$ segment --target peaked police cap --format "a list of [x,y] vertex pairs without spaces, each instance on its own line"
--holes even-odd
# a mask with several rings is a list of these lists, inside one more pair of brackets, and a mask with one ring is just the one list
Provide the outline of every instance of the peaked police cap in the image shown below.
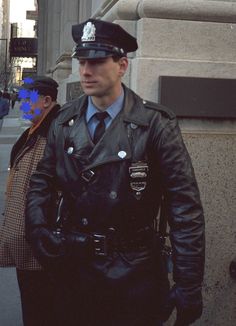
[[132,52],[136,51],[138,47],[136,39],[122,28],[120,25],[113,23],[95,19],[90,19],[80,24],[72,26],[72,37],[76,44],[72,57],[91,59],[102,58],[115,55],[120,57],[125,56],[128,52]]

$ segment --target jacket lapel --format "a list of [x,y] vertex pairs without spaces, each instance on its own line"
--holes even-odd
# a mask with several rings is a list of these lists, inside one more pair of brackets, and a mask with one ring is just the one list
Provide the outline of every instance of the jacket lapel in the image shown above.
[[89,157],[90,165],[86,168],[90,169],[96,166],[104,164],[110,162],[114,162],[118,161],[127,160],[131,158],[131,149],[130,144],[127,133],[127,126],[123,119],[122,111],[114,120],[106,131],[101,139],[94,147]]
[[132,158],[132,152],[130,136],[129,129],[131,125],[134,129],[143,128],[148,128],[150,123],[146,114],[142,99],[137,96],[134,97],[134,93],[123,85],[125,93],[125,99],[124,106],[121,111],[106,131],[102,138],[94,147],[89,157],[90,164],[85,169],[91,169],[94,167],[110,162],[115,162],[124,160],[128,160]]
[[65,126],[69,126],[71,121],[73,120],[73,126],[71,126],[66,140],[65,149],[72,147],[73,149],[73,154],[72,156],[81,161],[83,167],[82,171],[88,170],[107,163],[121,161],[130,159],[132,157],[132,153],[128,129],[132,124],[137,128],[146,128],[150,125],[146,115],[142,100],[138,96],[133,97],[133,92],[124,86],[125,96],[125,101],[124,106],[120,112],[106,131],[98,143],[94,146],[89,134],[85,119],[85,111],[87,107],[87,97],[84,97],[81,101],[70,108],[68,113],[61,123]]

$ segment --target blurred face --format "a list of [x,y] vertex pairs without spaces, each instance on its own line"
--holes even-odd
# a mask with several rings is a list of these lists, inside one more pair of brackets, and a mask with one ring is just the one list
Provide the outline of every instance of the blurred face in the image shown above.
[[83,90],[86,94],[96,98],[110,97],[114,97],[119,96],[121,87],[121,77],[124,75],[128,65],[128,61],[126,57],[120,58],[116,63],[111,56],[106,58],[98,59],[91,59],[87,60],[82,58],[79,59],[79,71],[81,79],[81,83]]
[[33,101],[29,99],[25,100],[28,104],[29,111],[27,111],[27,117],[29,117],[25,119],[31,120],[32,123],[35,124],[41,120],[45,114],[47,110],[52,104],[52,100],[50,96],[39,95],[36,101]]
[[37,123],[43,116],[46,109],[44,105],[45,100],[45,96],[41,95],[40,95],[37,102],[33,103],[31,103],[31,109],[29,113],[32,114],[33,117],[32,120],[33,123]]

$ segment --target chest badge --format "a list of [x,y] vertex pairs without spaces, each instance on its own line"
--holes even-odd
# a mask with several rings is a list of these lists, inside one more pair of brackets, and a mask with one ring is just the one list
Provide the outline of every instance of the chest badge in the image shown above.
[[142,191],[144,191],[147,185],[148,168],[148,164],[145,162],[135,162],[134,164],[133,162],[129,168],[130,182],[130,186],[134,193],[136,198],[138,199],[142,199],[141,198]]

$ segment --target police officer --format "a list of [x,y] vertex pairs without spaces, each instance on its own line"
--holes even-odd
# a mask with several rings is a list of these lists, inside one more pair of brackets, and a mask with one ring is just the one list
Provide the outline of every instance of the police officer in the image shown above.
[[[60,284],[68,289],[66,315],[67,325],[147,326],[162,325],[162,321],[167,319],[176,306],[178,325],[188,325],[201,316],[202,310],[201,284],[203,279],[204,259],[204,218],[197,184],[189,155],[184,145],[175,115],[169,110],[157,104],[145,101],[124,85],[121,81],[128,67],[127,53],[137,50],[137,40],[116,24],[99,20],[90,19],[72,27],[72,35],[76,45],[73,56],[78,59],[81,85],[85,94],[72,102],[65,105],[51,127],[44,156],[31,180],[26,211],[26,228],[28,239],[38,259],[47,267],[57,262],[59,257],[65,257],[64,273]],[[166,204],[174,262],[173,277],[175,284],[170,291],[166,273],[161,258],[159,240],[153,226],[164,195]],[[48,210],[55,187],[62,191],[63,197],[60,207],[62,233],[58,235],[50,228]],[[58,273],[58,267],[53,272]]]

